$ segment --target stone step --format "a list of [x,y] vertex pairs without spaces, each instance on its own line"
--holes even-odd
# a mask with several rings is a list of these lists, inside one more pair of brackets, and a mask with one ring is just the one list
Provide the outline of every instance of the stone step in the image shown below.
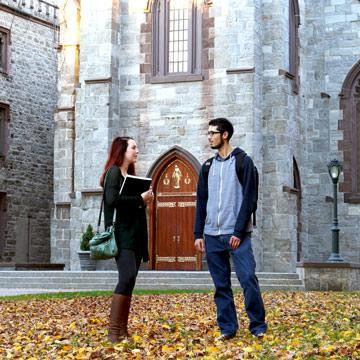
[[[111,278],[117,278],[117,271],[0,271],[0,277],[16,278],[17,277],[28,277],[37,278],[50,277],[54,278],[56,277],[79,278],[104,278],[102,277]],[[208,278],[210,275],[208,271],[139,271],[138,279],[140,277],[148,278],[147,277],[155,278],[158,277],[160,278],[164,277],[177,278]],[[287,278],[285,279],[297,279],[300,277],[295,273],[282,273],[262,272],[258,272],[256,276],[260,279],[266,278],[277,279]],[[236,277],[234,271],[231,276]]]
[[[0,271],[0,289],[50,289],[57,289],[57,291],[67,291],[72,290],[76,291],[87,290],[113,290],[117,281],[117,271]],[[197,272],[193,271],[189,272],[185,271],[140,271],[137,278],[136,289],[213,289],[213,283],[210,275],[208,271]],[[259,279],[259,283],[262,290],[304,290],[304,286],[298,275],[293,273],[263,273],[261,272],[256,274]],[[231,280],[234,288],[239,288],[240,286],[235,274],[236,273],[232,273]]]
[[[165,284],[157,284],[156,289],[162,290],[163,289],[193,289],[210,290],[214,289],[213,284],[204,285],[204,284]],[[282,285],[278,284],[268,285],[260,284],[260,289],[263,291],[281,290],[294,291],[304,291],[305,289],[303,285]],[[154,289],[153,285],[137,284],[134,288],[144,290],[150,289]],[[234,289],[241,289],[240,284],[233,284],[232,287]]]
[[[109,286],[113,287],[117,284],[115,279],[105,279],[102,281],[97,280],[96,282],[91,279],[84,279],[80,281],[65,279],[48,279],[44,279],[40,282],[30,278],[25,278],[20,281],[1,281],[0,283],[2,288],[26,288],[33,287],[37,288],[43,286],[48,286],[63,288],[72,287],[93,286],[94,288],[98,288],[102,286]],[[164,278],[162,279],[152,279],[150,280],[138,279],[137,284],[143,286],[152,286],[155,288],[160,284],[165,284],[169,283],[181,285],[189,285],[196,284],[210,286],[214,285],[210,279],[188,279],[185,281]],[[299,286],[303,283],[299,280],[279,280],[275,281],[271,279],[268,279],[259,281],[260,286],[276,284],[276,285],[287,286]],[[232,282],[233,286],[238,285],[238,281],[234,279]]]
[[[5,288],[8,289],[34,289],[62,291],[81,291],[104,290],[114,290],[115,284],[106,283],[108,284],[101,283],[89,284],[68,284],[65,286],[57,287],[55,283],[43,284],[41,288],[39,283],[25,283],[18,286],[11,285]],[[170,289],[205,289],[212,290],[214,287],[212,283],[205,284],[203,283],[194,283],[190,284],[165,282],[164,283],[152,284],[137,283],[135,287],[137,289],[149,290]],[[260,284],[261,290],[288,290],[297,291],[304,290],[303,285],[275,284]],[[241,288],[240,284],[233,284],[233,289],[239,289]]]
[[[1,288],[0,291],[0,296],[31,294],[52,293],[72,292],[93,291],[108,291],[112,292],[115,288],[110,288],[106,289],[102,288],[96,289],[93,288],[89,289],[76,289],[78,288],[60,289],[50,287],[45,289],[43,288],[26,288],[28,289],[21,288],[7,289],[4,295],[1,295]],[[140,290],[196,290],[211,291],[215,288],[211,287],[204,287],[200,285],[194,284],[194,286],[190,286],[174,284],[160,284],[157,288],[142,286],[143,287],[136,286],[135,289]],[[276,285],[270,285],[268,286],[261,286],[261,291],[275,291],[279,290],[288,291],[304,291],[304,286],[294,286],[292,287]],[[241,290],[240,286],[233,286],[233,290]]]
[[[114,278],[85,278],[81,279],[71,278],[62,278],[58,277],[54,278],[37,278],[28,277],[9,279],[0,277],[0,287],[20,287],[23,285],[32,284],[32,286],[37,287],[40,285],[44,286],[49,284],[53,286],[62,287],[77,285],[81,287],[87,284],[93,285],[110,284],[116,284],[117,280]],[[188,284],[204,284],[202,285],[212,284],[211,278],[165,278],[167,277],[159,278],[144,278],[138,277],[137,282],[138,284],[151,285],[155,286],[161,283]],[[300,285],[303,283],[298,279],[260,279],[259,282],[262,285],[274,284],[285,285]],[[236,277],[231,277],[232,284],[236,284],[238,281]]]

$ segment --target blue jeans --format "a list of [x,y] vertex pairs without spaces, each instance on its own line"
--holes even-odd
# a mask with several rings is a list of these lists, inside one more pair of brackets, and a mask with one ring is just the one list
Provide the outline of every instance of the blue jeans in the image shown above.
[[241,242],[238,248],[234,250],[230,247],[229,242],[231,235],[225,235],[215,236],[205,235],[205,247],[208,266],[211,275],[215,286],[215,293],[214,298],[217,309],[217,322],[222,334],[235,334],[238,328],[238,323],[231,285],[231,279],[230,254],[232,257],[237,277],[243,289],[245,304],[245,309],[250,320],[249,329],[252,334],[257,334],[262,332],[266,332],[267,328],[265,321],[265,310],[259,287],[258,280],[255,274],[255,269],[256,265],[251,245],[251,237],[249,233]]

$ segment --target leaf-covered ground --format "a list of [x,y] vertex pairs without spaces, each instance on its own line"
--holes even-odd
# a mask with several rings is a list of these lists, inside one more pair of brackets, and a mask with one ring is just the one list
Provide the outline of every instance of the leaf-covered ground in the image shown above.
[[247,317],[243,310],[243,297],[239,292],[235,296],[238,312],[240,328],[235,338],[224,343],[214,340],[219,334],[215,321],[215,311],[212,293],[145,295],[134,295],[129,329],[132,334],[131,338],[114,346],[107,342],[108,317],[111,297],[107,296],[79,297],[70,299],[28,300],[0,300],[0,359],[177,359],[241,359],[245,358],[268,359],[360,359],[360,293],[280,292],[265,292],[263,295],[266,307],[269,330],[265,337],[261,339],[254,338],[247,329],[248,325]]

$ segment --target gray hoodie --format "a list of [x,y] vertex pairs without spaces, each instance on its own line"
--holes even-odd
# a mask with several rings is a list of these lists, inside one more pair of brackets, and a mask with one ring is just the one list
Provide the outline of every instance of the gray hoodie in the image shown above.
[[[237,148],[225,158],[221,158],[219,154],[216,155],[209,170],[208,183],[208,198],[206,206],[206,218],[205,222],[204,233],[208,235],[220,235],[233,234],[235,226],[242,203],[243,199],[243,191],[242,186],[238,179],[236,171],[236,160],[234,155],[241,150]],[[250,218],[246,231],[252,231],[252,223]]]

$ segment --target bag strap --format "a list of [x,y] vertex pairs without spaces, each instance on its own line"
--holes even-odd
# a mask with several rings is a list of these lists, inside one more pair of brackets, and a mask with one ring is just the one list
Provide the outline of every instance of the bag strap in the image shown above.
[[[99,233],[101,222],[102,212],[104,204],[105,192],[106,180],[108,175],[108,171],[105,176],[104,183],[104,187],[102,200],[101,204],[100,209],[98,220],[97,228],[96,232]],[[113,215],[113,219],[112,224],[114,224],[116,219],[116,207],[115,207]]]
[[243,177],[244,179],[243,169],[244,165],[243,167],[244,160],[247,155],[245,152],[242,152],[242,153],[235,155],[236,163],[236,171],[238,179],[241,185],[243,184]]
[[99,233],[101,221],[103,207],[104,201],[104,193],[103,195],[101,204],[100,209],[98,220],[97,226],[96,233]]

